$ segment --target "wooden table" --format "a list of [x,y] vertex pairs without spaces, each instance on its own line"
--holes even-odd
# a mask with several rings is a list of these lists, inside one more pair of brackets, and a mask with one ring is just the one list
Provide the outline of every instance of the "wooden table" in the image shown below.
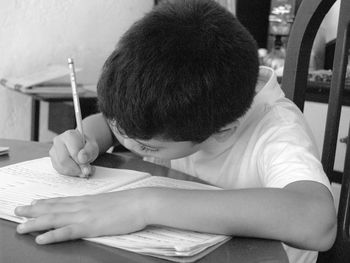
[[[0,263],[26,263],[30,262],[71,263],[104,263],[111,262],[115,263],[120,262],[124,263],[129,262],[170,262],[168,261],[142,255],[81,240],[72,241],[49,245],[39,246],[34,241],[34,234],[26,235],[17,235],[15,229],[16,223],[0,219]],[[287,256],[280,242],[271,240],[234,237],[234,238],[197,262],[212,262],[219,263],[228,262],[233,263],[238,262],[242,263],[259,262],[271,263],[276,262],[288,262]],[[109,154],[104,154],[97,159],[95,164],[110,167],[126,168],[131,169],[148,172],[153,175],[164,176],[186,180],[197,181],[196,179],[188,175],[135,158],[129,156]],[[0,139],[0,146],[10,146],[10,152],[8,156],[0,156],[0,167],[22,161],[47,156],[50,145],[42,143]]]

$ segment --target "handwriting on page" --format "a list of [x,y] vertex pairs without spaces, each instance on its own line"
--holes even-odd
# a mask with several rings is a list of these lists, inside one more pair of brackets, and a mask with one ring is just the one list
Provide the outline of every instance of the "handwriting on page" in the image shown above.
[[145,173],[140,173],[135,171],[112,169],[108,168],[96,167],[95,175],[90,180],[68,176],[64,176],[56,172],[52,166],[49,157],[4,167],[0,169],[0,212],[3,213],[13,215],[14,208],[20,205],[27,205],[36,199],[43,199],[57,197],[72,196],[104,192],[149,175]]
[[82,182],[83,180],[76,178],[60,175],[56,173],[40,172],[34,172],[30,169],[23,167],[13,166],[0,172],[0,178],[2,182],[0,186],[0,205],[2,212],[13,214],[14,207],[29,204],[36,199],[42,199],[54,197],[60,197],[70,195],[80,195],[88,193],[90,191],[94,191],[100,187],[104,187],[107,183],[96,180],[89,180],[89,182]]
[[[19,223],[25,221],[25,218],[21,218],[14,215],[14,210],[17,206],[30,204],[33,200],[38,199],[79,195],[130,189],[140,187],[162,187],[188,189],[219,189],[212,186],[186,181],[179,180],[163,177],[151,176],[148,174],[130,170],[96,167],[95,173],[89,180],[85,179],[60,175],[53,169],[50,159],[46,157],[0,168],[0,218],[4,218]],[[160,257],[178,257],[191,256],[201,252],[209,251],[208,247],[214,247],[228,240],[229,237],[221,235],[214,235],[189,231],[154,226],[150,226],[139,232],[124,235],[93,238],[86,238],[88,240],[102,244],[127,250]]]

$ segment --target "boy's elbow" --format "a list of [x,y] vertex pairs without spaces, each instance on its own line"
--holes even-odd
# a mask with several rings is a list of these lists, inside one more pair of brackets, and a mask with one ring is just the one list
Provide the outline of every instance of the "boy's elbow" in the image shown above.
[[316,208],[314,213],[310,212],[309,227],[308,231],[304,231],[304,238],[305,245],[307,249],[319,251],[325,251],[329,250],[332,246],[335,240],[337,232],[337,222],[336,213],[334,208],[333,203],[330,205],[326,205],[319,209]]
[[320,184],[316,183],[305,182],[288,186],[291,191],[295,189],[302,201],[298,200],[295,211],[296,212],[293,226],[289,230],[290,235],[294,237],[291,240],[290,245],[302,249],[318,251],[326,251],[331,248],[335,240],[337,232],[337,217],[334,202],[331,194],[327,188]]
[[314,250],[321,251],[326,251],[330,249],[334,243],[336,236],[337,230],[337,226],[336,217],[333,218],[335,219],[330,220],[320,231],[316,236],[314,239],[315,240],[314,249]]

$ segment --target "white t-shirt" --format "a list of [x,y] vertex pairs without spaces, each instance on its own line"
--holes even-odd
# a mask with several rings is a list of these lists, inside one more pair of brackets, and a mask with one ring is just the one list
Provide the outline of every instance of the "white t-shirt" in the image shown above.
[[[295,181],[308,180],[322,183],[330,189],[330,185],[319,160],[319,153],[311,131],[299,109],[289,100],[285,96],[278,83],[273,70],[266,67],[261,67],[255,97],[252,105],[245,115],[238,120],[236,131],[227,137],[215,137],[209,138],[203,149],[187,157],[171,161],[171,168],[175,169],[199,178],[224,189],[257,188],[271,187],[276,188],[282,188]],[[303,263],[316,262],[318,252],[296,249],[283,244],[291,263]]]

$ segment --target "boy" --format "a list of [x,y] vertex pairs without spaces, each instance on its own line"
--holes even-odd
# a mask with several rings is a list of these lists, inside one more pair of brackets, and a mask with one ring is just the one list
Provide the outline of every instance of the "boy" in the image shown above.
[[317,252],[329,249],[334,241],[336,230],[336,217],[329,183],[317,156],[317,151],[311,134],[299,110],[286,98],[278,85],[273,71],[268,68],[259,68],[256,44],[250,35],[232,15],[213,1],[203,0],[181,0],[161,5],[131,27],[126,33],[105,63],[98,85],[98,101],[101,113],[84,119],[84,129],[87,140],[84,146],[78,132],[74,130],[68,131],[55,138],[50,154],[53,166],[61,173],[74,176],[90,173],[89,163],[118,141],[131,151],[149,158],[170,160],[171,167],[200,178],[225,189],[218,191],[196,191],[156,188],[143,188],[99,195],[41,200],[30,206],[16,208],[16,214],[34,219],[18,226],[18,233],[51,230],[38,236],[35,242],[43,244],[85,237],[121,234],[137,231],[148,225],[162,225],[186,229],[231,235],[250,236],[282,240],[291,262],[316,262]]

